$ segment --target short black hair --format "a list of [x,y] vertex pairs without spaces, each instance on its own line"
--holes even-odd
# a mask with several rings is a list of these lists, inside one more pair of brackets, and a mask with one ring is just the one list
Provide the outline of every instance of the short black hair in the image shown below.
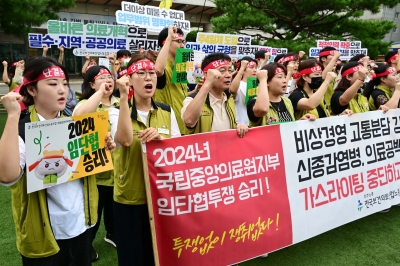
[[[168,35],[168,28],[164,28],[163,31],[162,29],[158,36],[158,43],[159,47],[163,47],[163,41],[167,39]],[[177,33],[182,35],[183,37],[184,35],[183,31],[179,28],[177,28]]]
[[127,50],[119,50],[117,53],[117,59],[121,58],[122,57],[127,56],[131,57],[131,52]]
[[259,50],[261,51],[257,51],[255,54],[255,59],[261,58],[264,59],[265,57],[265,53],[269,52],[266,50]]
[[389,62],[387,61],[392,57],[398,53],[396,52],[392,51],[388,53],[385,55],[385,62]]
[[277,55],[274,59],[275,64],[277,62],[283,57],[286,55],[284,54],[281,54]]
[[[328,46],[324,48],[320,51],[320,53],[326,51],[336,51],[337,49],[333,47],[329,46]],[[321,56],[320,55],[319,60],[322,64],[322,60],[321,59],[323,58],[327,58],[326,54],[325,56]]]
[[223,53],[214,53],[207,55],[203,60],[202,64],[201,66],[203,70],[209,63],[210,63],[216,60],[226,60],[231,61],[231,59],[227,54]]
[[354,56],[348,61],[351,62],[357,62],[361,59],[365,57],[367,55],[362,54],[358,54]]

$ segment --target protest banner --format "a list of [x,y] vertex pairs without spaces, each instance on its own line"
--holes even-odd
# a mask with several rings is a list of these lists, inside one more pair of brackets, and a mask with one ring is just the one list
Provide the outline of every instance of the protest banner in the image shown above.
[[174,63],[172,78],[172,83],[176,83],[185,84],[189,83],[193,84],[199,82],[203,76],[203,73],[201,67],[201,63],[205,55],[204,53],[198,51],[194,51],[190,49],[178,48],[176,51],[176,55]]
[[319,54],[322,49],[328,46],[330,46],[335,48],[342,53],[342,54],[340,58],[342,60],[346,60],[358,54],[362,54],[367,55],[369,50],[365,48],[361,48],[361,41],[347,41],[331,40],[327,41],[321,40],[317,40],[317,47],[310,48],[309,51],[309,56],[312,57],[319,57]]
[[396,155],[400,152],[400,110],[391,110],[385,114],[379,111],[314,120],[251,128],[244,138],[239,138],[235,130],[207,133],[147,143],[144,151],[147,188],[147,194],[152,227],[154,248],[156,252],[156,265],[197,265],[232,265],[305,240],[342,225],[380,211],[400,202],[400,161]]
[[110,152],[105,149],[105,138],[108,132],[108,111],[89,114],[29,123],[25,124],[27,179],[27,192],[29,193],[98,173],[114,169]]
[[[88,54],[92,56],[104,56],[111,53],[115,53],[119,50],[129,50],[132,44],[136,44],[142,40],[147,41],[147,30],[144,28],[140,28],[133,26],[89,23],[85,24],[82,22],[71,22],[52,20],[47,21],[47,27],[48,33],[44,35],[37,33],[28,33],[29,48],[42,48],[45,44],[49,47],[55,45],[58,47],[63,46],[66,48],[70,48],[77,47],[73,50],[74,56],[84,56]],[[159,46],[157,45],[151,49],[154,50]]]
[[191,27],[189,22],[191,21],[185,20],[185,12],[178,10],[169,9],[169,10],[164,9],[154,6],[141,5],[139,4],[123,1],[121,3],[121,10],[116,11],[116,20],[118,24],[134,25],[146,28],[151,31],[160,32],[163,28],[171,26],[175,26],[181,29],[185,32],[189,32]]
[[250,46],[251,44],[251,40],[252,40],[251,36],[245,35],[241,35],[221,34],[215,33],[197,32],[196,42],[201,44],[205,43],[206,44],[223,45],[234,46]]
[[248,77],[247,80],[247,84],[245,101],[245,105],[247,105],[248,101],[256,97],[258,93],[258,86],[257,77]]
[[249,56],[254,58],[255,53],[260,50],[265,50],[269,51],[272,58],[279,54],[287,54],[287,48],[274,48],[262,46],[235,46],[225,45],[209,44],[203,43],[203,44],[196,42],[189,42],[185,44],[185,48],[203,52],[207,54],[218,52],[224,53],[228,55],[232,58],[241,58],[245,56]]

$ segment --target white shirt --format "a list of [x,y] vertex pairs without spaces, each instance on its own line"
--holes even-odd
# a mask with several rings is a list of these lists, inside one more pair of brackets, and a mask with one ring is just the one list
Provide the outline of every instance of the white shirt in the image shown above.
[[[52,187],[46,189],[47,192],[48,208],[51,224],[55,239],[60,240],[73,238],[81,234],[94,225],[90,226],[86,225],[85,217],[83,185],[82,180],[78,179],[73,181],[68,182]],[[23,139],[19,136],[19,145],[20,159],[21,175],[17,180],[9,184],[1,184],[3,185],[10,186],[18,182],[24,172],[26,161],[26,147]],[[44,121],[45,119],[38,113],[39,121]]]
[[234,102],[235,102],[237,119],[239,123],[247,125],[249,125],[249,121],[247,113],[247,108],[245,104],[246,95],[247,87],[247,82],[241,81]]

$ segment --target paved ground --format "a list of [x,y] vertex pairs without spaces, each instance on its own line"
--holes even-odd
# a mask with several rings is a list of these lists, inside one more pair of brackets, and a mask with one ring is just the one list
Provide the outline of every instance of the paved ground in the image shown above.
[[[73,90],[76,91],[81,91],[81,84],[83,83],[83,79],[71,79],[70,81],[70,85]],[[1,82],[0,83],[0,94],[4,94],[8,93],[8,87],[5,83]]]

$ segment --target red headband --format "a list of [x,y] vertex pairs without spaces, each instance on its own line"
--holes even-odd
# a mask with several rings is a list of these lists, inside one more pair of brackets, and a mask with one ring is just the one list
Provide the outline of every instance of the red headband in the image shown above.
[[[174,40],[178,38],[183,38],[183,35],[179,34],[180,33],[175,33],[177,34],[174,34],[173,38]],[[164,45],[166,41],[166,39],[165,39],[162,41],[162,45]]]
[[210,62],[207,66],[202,69],[203,73],[208,71],[210,69],[214,69],[218,68],[222,66],[229,66],[231,65],[230,61],[226,60],[224,60],[220,59],[222,60],[217,60]]
[[127,74],[127,69],[125,69],[118,72],[119,77],[120,76],[123,76]]
[[373,78],[377,78],[386,76],[390,74],[395,73],[397,72],[395,68],[391,67],[389,67],[385,72],[377,74],[375,72],[375,76],[374,74]]
[[28,80],[25,76],[23,80],[23,85],[25,85],[42,80],[46,79],[57,78],[66,78],[64,71],[59,67],[57,66],[52,66],[52,67],[45,69],[39,76],[39,77],[34,80]]
[[323,51],[319,53],[319,57],[327,56],[331,55],[335,55],[334,54],[336,50],[329,50],[327,51]]
[[67,164],[71,167],[72,167],[73,163],[73,161],[63,156],[59,155],[51,155],[53,156],[48,156],[44,157],[39,161],[34,162],[33,164],[28,167],[28,170],[31,171],[37,167],[41,161],[45,159],[60,158],[64,159]]
[[99,77],[106,74],[110,75],[110,72],[107,70],[103,68],[101,68],[101,70],[99,72],[93,79],[94,80],[98,79]]
[[390,64],[391,62],[392,61],[396,59],[397,59],[398,55],[399,54],[396,54],[394,55],[388,59],[387,63]]
[[140,70],[154,70],[156,69],[154,63],[149,60],[142,60],[137,62],[136,62],[131,65],[127,68],[127,70],[126,74],[129,75],[133,74]]
[[285,70],[279,67],[277,67],[275,71],[275,74],[273,75],[278,75],[278,74],[286,72],[285,71]]
[[364,67],[361,65],[357,65],[359,66],[356,66],[352,68],[348,69],[342,73],[342,77],[344,77],[348,75],[352,74],[358,71]]
[[283,63],[293,61],[297,61],[293,55],[291,55],[293,56],[283,57],[277,62],[279,63]]
[[301,77],[302,75],[306,75],[317,72],[321,72],[322,70],[322,68],[318,65],[315,66],[310,68],[308,68],[304,69],[299,72],[298,73],[293,75],[292,77],[295,79],[297,79]]
[[250,63],[249,61],[246,67],[247,68],[249,68],[253,66],[257,66],[257,62],[256,64],[254,61],[250,61]]

